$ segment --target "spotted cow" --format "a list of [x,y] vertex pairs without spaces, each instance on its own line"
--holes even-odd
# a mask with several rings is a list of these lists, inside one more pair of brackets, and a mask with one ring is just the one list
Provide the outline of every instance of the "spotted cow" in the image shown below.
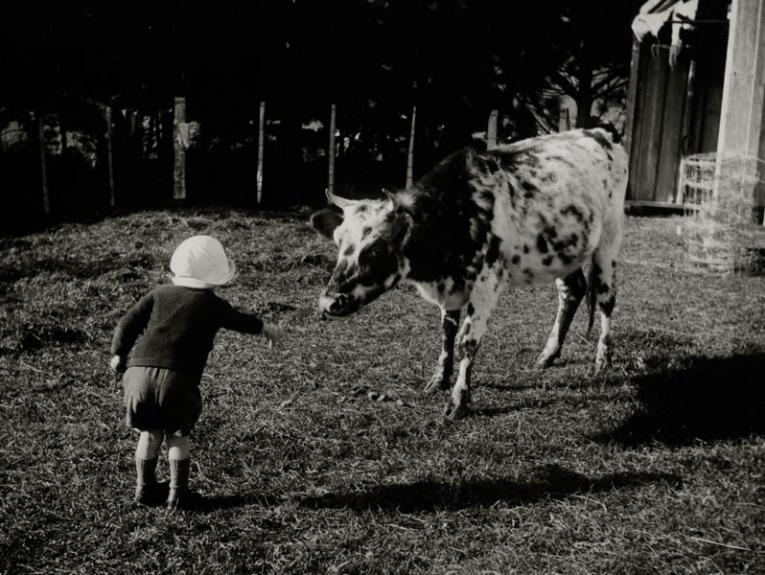
[[[320,310],[332,316],[347,316],[402,281],[413,282],[424,299],[440,307],[443,327],[442,348],[436,369],[425,390],[448,389],[454,366],[454,345],[457,340],[458,374],[443,414],[454,420],[466,414],[470,400],[470,370],[492,311],[504,287],[556,281],[558,291],[558,309],[555,323],[536,365],[547,368],[558,356],[575,311],[587,292],[592,327],[595,306],[600,309],[601,327],[595,362],[597,371],[609,365],[611,354],[611,317],[615,301],[615,268],[622,235],[622,216],[627,177],[627,158],[624,150],[605,129],[577,130],[529,139],[486,151],[469,148],[450,154],[412,188],[377,200],[350,200],[328,194],[328,200],[343,212],[326,209],[311,215],[312,226],[338,244],[339,252],[336,266],[319,300]],[[588,280],[583,272],[583,265],[589,264]]]

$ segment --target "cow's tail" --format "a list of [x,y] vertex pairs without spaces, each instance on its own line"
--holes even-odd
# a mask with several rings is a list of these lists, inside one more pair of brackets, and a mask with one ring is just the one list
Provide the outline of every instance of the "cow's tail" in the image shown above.
[[586,334],[588,338],[594,323],[595,310],[597,306],[597,285],[598,278],[597,271],[597,267],[593,256],[590,266],[587,280],[586,303],[588,310],[588,322]]

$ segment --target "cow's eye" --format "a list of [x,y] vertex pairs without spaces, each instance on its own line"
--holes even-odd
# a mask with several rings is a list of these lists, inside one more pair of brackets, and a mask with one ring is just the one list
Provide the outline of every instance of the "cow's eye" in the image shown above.
[[366,253],[369,258],[376,258],[380,256],[384,253],[383,247],[379,244],[374,244],[367,248]]

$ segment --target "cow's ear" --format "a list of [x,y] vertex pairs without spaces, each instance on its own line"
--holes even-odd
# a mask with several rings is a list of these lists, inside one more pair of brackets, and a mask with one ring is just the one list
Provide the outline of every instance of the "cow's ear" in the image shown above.
[[343,217],[332,210],[325,209],[311,215],[310,221],[313,228],[326,237],[333,240],[333,232],[343,221]]
[[408,212],[399,209],[394,213],[394,217],[391,226],[391,237],[394,244],[396,244],[402,241],[406,235],[412,224],[412,220],[411,216]]

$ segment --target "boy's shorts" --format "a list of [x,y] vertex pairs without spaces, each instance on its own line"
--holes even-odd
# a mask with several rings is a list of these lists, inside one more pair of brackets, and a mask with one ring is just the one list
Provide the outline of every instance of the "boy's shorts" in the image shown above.
[[129,427],[141,430],[164,430],[167,434],[184,436],[189,434],[200,416],[202,404],[199,386],[199,378],[170,369],[154,367],[134,367],[128,368],[123,377],[124,399],[126,410],[126,422]]

